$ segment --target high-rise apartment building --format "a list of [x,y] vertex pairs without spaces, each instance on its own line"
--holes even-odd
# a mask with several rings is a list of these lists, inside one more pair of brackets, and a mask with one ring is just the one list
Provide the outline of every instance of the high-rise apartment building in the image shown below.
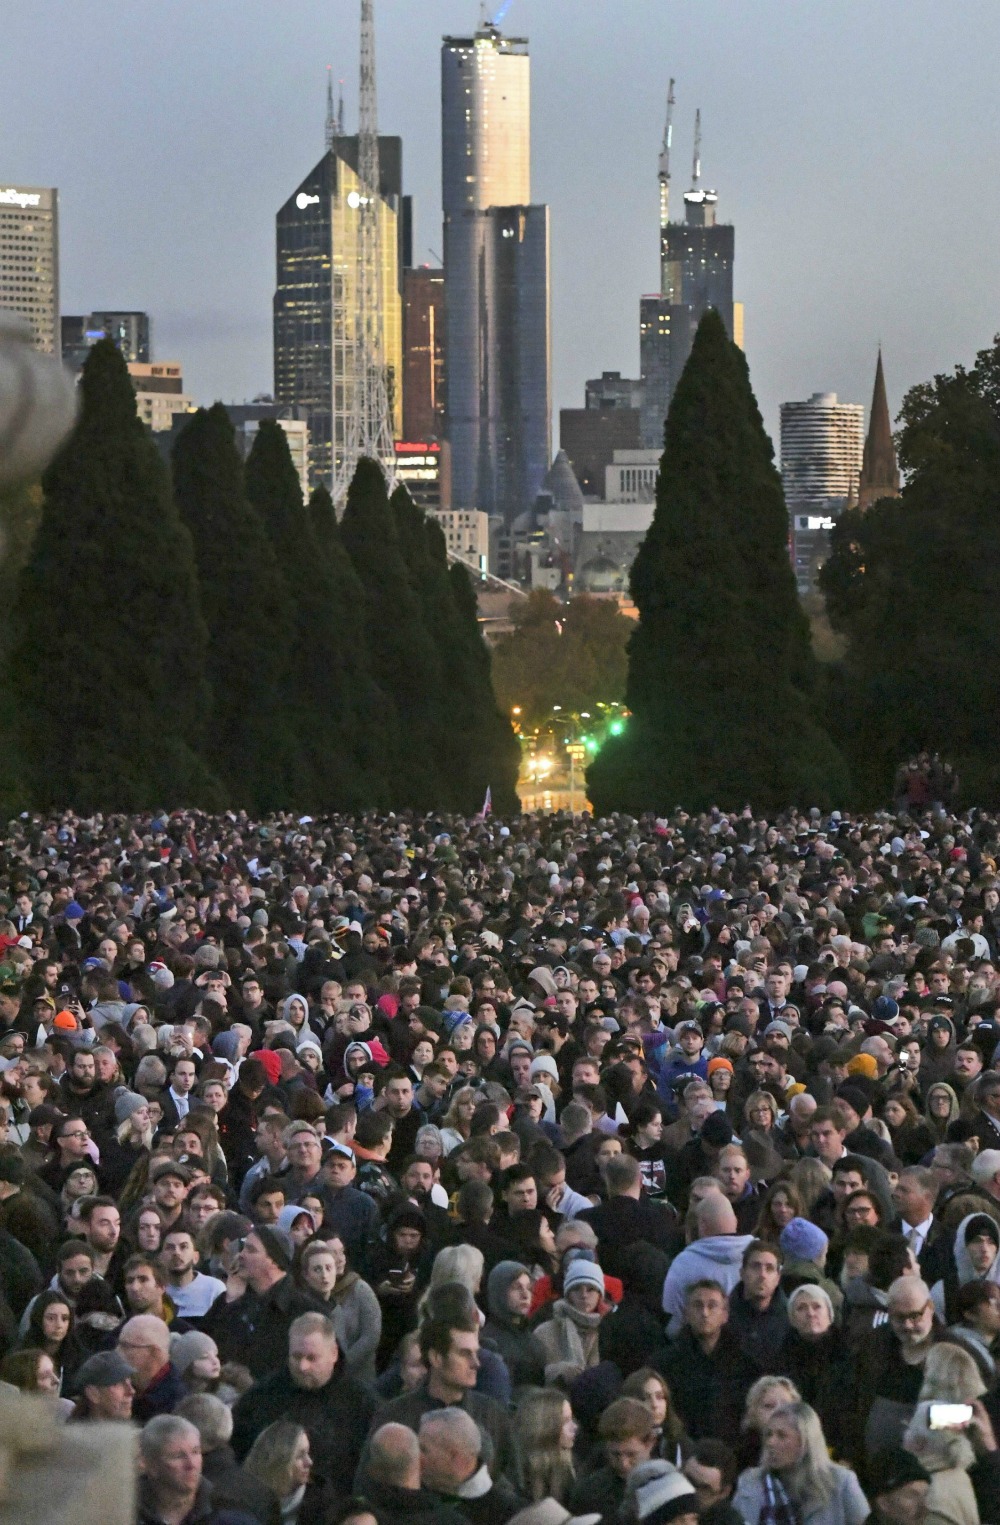
[[548,469],[551,444],[551,372],[549,234],[548,207],[530,204],[530,77],[527,39],[504,37],[495,25],[485,24],[472,38],[445,37],[442,49],[442,169],[446,303],[446,431],[452,450],[453,505],[457,508],[478,508],[509,522],[532,504]]
[[6,184],[0,180],[0,308],[26,320],[31,328],[35,347],[42,352],[59,356],[60,351],[59,302],[58,196],[57,189]]
[[[358,264],[359,207],[362,193],[358,176],[358,137],[341,135],[278,211],[276,222],[277,281],[273,307],[275,401],[304,408],[309,421],[310,481],[332,484],[335,465],[344,446],[354,380],[354,321]],[[403,232],[409,227],[402,194],[402,146],[399,137],[379,137],[380,187],[379,205],[383,342],[395,434],[399,435],[402,413],[403,367],[401,272],[411,261]]]
[[110,337],[127,362],[145,364],[152,361],[150,318],[147,313],[140,311],[104,311],[81,315],[63,316],[61,320],[61,342],[63,363],[75,373],[82,369],[92,347],[102,338]]
[[444,431],[445,395],[445,353],[444,271],[423,266],[403,270],[403,433],[408,441],[440,437]]
[[678,381],[689,356],[696,326],[693,309],[690,305],[674,303],[669,297],[651,295],[640,298],[640,370],[643,384],[640,418],[640,433],[644,448],[663,451],[664,423]]
[[142,363],[129,362],[128,370],[135,392],[139,417],[153,432],[170,431],[174,415],[196,411],[195,399],[185,393],[181,365],[174,362]]
[[838,402],[837,393],[816,393],[808,400],[783,403],[780,408],[782,481],[790,520],[790,547],[799,592],[811,592],[816,584],[816,575],[826,555],[831,527],[843,509],[856,499],[863,450],[864,412],[863,406]]

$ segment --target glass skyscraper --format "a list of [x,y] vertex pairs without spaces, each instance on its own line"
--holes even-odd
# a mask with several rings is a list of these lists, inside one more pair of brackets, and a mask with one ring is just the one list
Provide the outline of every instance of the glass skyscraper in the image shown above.
[[442,50],[442,164],[446,333],[446,433],[451,446],[453,503],[456,508],[477,508],[510,522],[533,503],[549,466],[551,438],[551,371],[549,237],[548,207],[530,204],[530,78],[527,40],[504,37],[493,25],[486,25],[471,38],[444,38]]
[[[276,218],[277,281],[273,307],[275,401],[305,409],[309,425],[311,482],[332,486],[334,469],[344,442],[344,419],[352,394],[354,323],[359,193],[357,137],[340,137],[283,205]],[[409,229],[402,193],[402,146],[399,137],[380,137],[380,204],[384,346],[395,434],[400,430],[402,411],[402,322],[401,271],[411,258],[406,243]]]

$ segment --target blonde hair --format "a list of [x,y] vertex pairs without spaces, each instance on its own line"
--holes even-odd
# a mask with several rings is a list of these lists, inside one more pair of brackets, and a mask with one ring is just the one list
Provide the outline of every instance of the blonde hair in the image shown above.
[[516,1477],[521,1492],[534,1503],[550,1496],[562,1503],[575,1477],[572,1455],[559,1444],[567,1398],[559,1388],[529,1388],[520,1393],[515,1415]]
[[791,1423],[797,1431],[801,1445],[801,1457],[784,1476],[783,1481],[792,1500],[799,1505],[803,1514],[826,1506],[835,1491],[835,1474],[819,1417],[811,1406],[800,1400],[776,1410],[768,1422],[769,1426],[783,1420]]
[[306,1433],[301,1424],[288,1420],[280,1420],[266,1427],[257,1437],[243,1465],[243,1470],[269,1488],[282,1500],[291,1492],[291,1465],[300,1437]]
[[801,1396],[795,1384],[787,1377],[767,1374],[760,1377],[752,1384],[746,1395],[743,1419],[741,1423],[741,1431],[756,1429],[756,1405],[763,1396],[773,1388],[781,1388],[786,1392],[790,1403],[801,1401]]

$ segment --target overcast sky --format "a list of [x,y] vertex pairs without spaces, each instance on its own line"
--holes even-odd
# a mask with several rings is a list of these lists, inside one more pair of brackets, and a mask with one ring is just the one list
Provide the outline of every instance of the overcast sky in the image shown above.
[[[736,296],[746,304],[746,343],[755,389],[773,434],[780,401],[827,389],[868,405],[878,339],[882,340],[893,414],[907,386],[970,358],[1000,329],[998,208],[1000,7],[990,0],[511,0],[503,29],[531,39],[534,198],[551,204],[555,441],[559,406],[582,405],[584,379],[605,369],[638,372],[638,297],[658,282],[656,169],[668,75],[676,75],[675,194],[678,201],[689,174],[695,106],[702,108],[704,183],[718,189],[720,216],[736,226]],[[152,314],[156,358],[178,360],[198,401],[239,400],[272,388],[271,337],[275,211],[322,153],[326,64],[347,78],[348,130],[356,125],[358,0],[3,0],[3,88],[0,92],[0,180],[60,188],[62,311],[135,306]],[[415,198],[417,259],[440,249],[439,38],[475,29],[478,0],[376,0],[381,129],[403,136],[405,185]]]

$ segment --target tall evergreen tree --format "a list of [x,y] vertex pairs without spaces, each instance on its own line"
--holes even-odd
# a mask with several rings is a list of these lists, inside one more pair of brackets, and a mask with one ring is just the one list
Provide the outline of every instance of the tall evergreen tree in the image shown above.
[[822,804],[838,797],[847,784],[842,758],[812,714],[810,691],[815,678],[806,620],[799,606],[787,550],[787,514],[780,482],[741,351],[729,339],[719,316],[711,310],[702,320],[667,418],[654,519],[632,568],[631,587],[640,618],[630,642],[627,702],[633,715],[622,737],[609,739],[587,773],[591,797],[598,811],[742,806],[748,800],[761,809]]
[[995,630],[995,569],[1000,559],[1000,338],[968,369],[960,368],[912,390],[903,402],[899,457],[908,475],[901,498],[883,500],[835,530],[831,555],[821,577],[831,616],[850,641],[837,691],[844,746],[850,757],[861,804],[886,801],[896,769],[922,748],[938,752],[955,766],[965,798],[989,808],[1000,804],[1000,716],[989,698],[1000,685],[1000,653]]
[[213,715],[205,750],[225,783],[230,800],[241,807],[262,812],[285,806],[294,775],[294,745],[286,717],[284,687],[293,627],[291,603],[259,513],[249,505],[244,489],[243,466],[231,421],[222,403],[196,413],[177,436],[172,455],[175,501],[193,540],[201,590],[202,605],[209,631],[207,668],[213,691]]
[[436,652],[408,574],[382,470],[375,461],[361,459],[350,486],[340,528],[342,541],[364,590],[365,630],[374,676],[391,701],[396,730],[390,770],[393,805],[435,808],[440,802],[449,765],[449,736],[438,729],[436,674],[439,670]]
[[168,469],[137,415],[134,392],[124,361],[111,340],[102,340],[91,351],[81,377],[81,415],[73,432],[44,475],[42,516],[29,559],[19,582],[9,669],[29,790],[37,805],[70,804],[81,809],[135,809],[159,805],[221,803],[221,788],[199,756],[212,700],[205,674],[207,630],[200,610],[193,547],[172,500]]
[[[455,613],[454,657],[452,667],[446,667],[446,678],[454,682],[460,715],[469,717],[463,728],[467,737],[465,787],[462,806],[466,811],[480,808],[488,786],[491,790],[494,809],[503,814],[517,813],[519,805],[516,789],[521,758],[520,744],[507,716],[500,710],[493,687],[490,656],[478,622],[478,606],[474,587],[466,567],[454,562],[447,570]],[[427,523],[433,556],[446,556],[444,533],[435,521]]]
[[320,552],[284,432],[275,421],[263,421],[246,462],[246,494],[263,521],[285,581],[293,611],[293,636],[286,680],[290,713],[299,751],[293,796],[297,803],[324,809],[352,809],[377,801],[380,791],[377,777],[364,777],[359,767],[359,723],[352,684],[360,662],[351,623],[354,614],[333,580],[330,555]]

